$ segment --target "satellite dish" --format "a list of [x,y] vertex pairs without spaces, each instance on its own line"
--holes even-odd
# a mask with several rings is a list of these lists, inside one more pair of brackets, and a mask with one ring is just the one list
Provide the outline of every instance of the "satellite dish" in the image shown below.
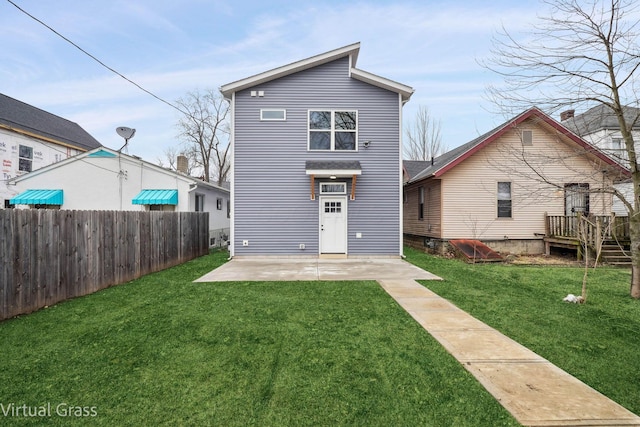
[[117,134],[126,140],[124,141],[127,141],[135,135],[136,130],[128,127],[117,127],[116,130]]
[[[124,145],[117,151],[121,153],[121,150],[127,146],[129,139],[133,137],[135,134],[136,130],[128,127],[121,126],[116,128],[116,131],[125,141]],[[126,153],[129,150],[125,150]]]

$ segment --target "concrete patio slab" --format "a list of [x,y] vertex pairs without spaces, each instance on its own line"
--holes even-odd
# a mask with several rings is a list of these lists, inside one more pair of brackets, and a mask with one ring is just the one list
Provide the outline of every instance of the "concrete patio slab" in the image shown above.
[[196,280],[196,282],[241,281],[297,281],[320,280],[359,280],[404,279],[439,280],[442,279],[399,258],[358,258],[336,259],[298,258],[253,257],[249,258],[235,258],[207,274]]

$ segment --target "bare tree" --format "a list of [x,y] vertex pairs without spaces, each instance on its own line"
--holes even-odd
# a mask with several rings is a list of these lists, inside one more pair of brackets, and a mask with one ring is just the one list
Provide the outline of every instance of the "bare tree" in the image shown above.
[[180,131],[179,136],[185,145],[185,151],[188,157],[192,156],[198,167],[202,168],[204,180],[210,183],[212,169],[216,181],[219,185],[228,179],[230,166],[229,151],[229,125],[227,120],[229,109],[228,102],[214,90],[208,90],[203,92],[197,91],[187,93],[187,96],[176,101],[181,110],[186,113],[179,120],[177,125]]
[[638,107],[640,55],[638,40],[639,17],[637,3],[632,0],[547,0],[542,2],[550,9],[521,40],[505,29],[494,38],[492,57],[482,65],[504,77],[504,85],[500,87],[488,87],[488,94],[500,110],[508,115],[532,105],[536,105],[551,114],[570,108],[586,108],[601,105],[617,118],[626,151],[627,165],[631,173],[634,191],[633,199],[629,200],[612,186],[598,190],[610,193],[619,198],[626,207],[629,214],[631,246],[632,270],[630,293],[633,298],[640,299],[640,172],[632,129],[640,121],[640,114],[630,117],[624,115],[626,106]]
[[426,161],[443,153],[446,150],[442,143],[441,130],[441,124],[440,120],[435,120],[431,115],[428,108],[420,105],[413,122],[406,130],[406,142],[404,146],[404,157],[408,160],[419,160]]

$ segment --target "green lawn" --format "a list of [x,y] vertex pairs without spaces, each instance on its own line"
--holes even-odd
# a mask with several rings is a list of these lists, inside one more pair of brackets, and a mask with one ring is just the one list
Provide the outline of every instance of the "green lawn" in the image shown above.
[[570,293],[581,294],[583,268],[503,265],[505,264],[467,264],[458,260],[451,260],[430,256],[408,248],[405,252],[409,261],[445,279],[441,282],[422,282],[427,287],[477,318],[499,330],[624,406],[636,414],[640,414],[640,372],[637,361],[640,355],[640,302],[629,298],[630,271],[626,269],[602,268],[591,270],[589,275],[587,304],[581,305],[565,303],[561,299]]
[[[150,425],[281,426],[285,425],[440,426],[509,426],[518,424],[487,392],[374,282],[195,283],[191,281],[224,262],[227,253],[218,252],[192,262],[25,316],[0,323],[0,403],[4,412],[14,407],[52,405],[52,417],[4,416],[0,411],[0,425],[67,425],[71,420],[83,425],[88,419],[57,416],[55,407],[76,414],[68,405],[78,406],[91,416],[91,425]],[[583,308],[560,305],[561,309],[584,314]]]

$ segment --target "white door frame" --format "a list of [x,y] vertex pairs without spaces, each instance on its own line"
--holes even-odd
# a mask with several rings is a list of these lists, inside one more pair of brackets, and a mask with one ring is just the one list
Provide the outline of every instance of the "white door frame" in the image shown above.
[[341,201],[341,213],[344,218],[344,234],[345,232],[344,241],[344,252],[340,252],[337,254],[347,254],[348,248],[348,220],[347,203],[348,199],[346,195],[327,195],[319,197],[319,216],[318,220],[319,240],[319,254],[323,254],[323,224],[324,206],[324,202],[328,199],[332,199]]

